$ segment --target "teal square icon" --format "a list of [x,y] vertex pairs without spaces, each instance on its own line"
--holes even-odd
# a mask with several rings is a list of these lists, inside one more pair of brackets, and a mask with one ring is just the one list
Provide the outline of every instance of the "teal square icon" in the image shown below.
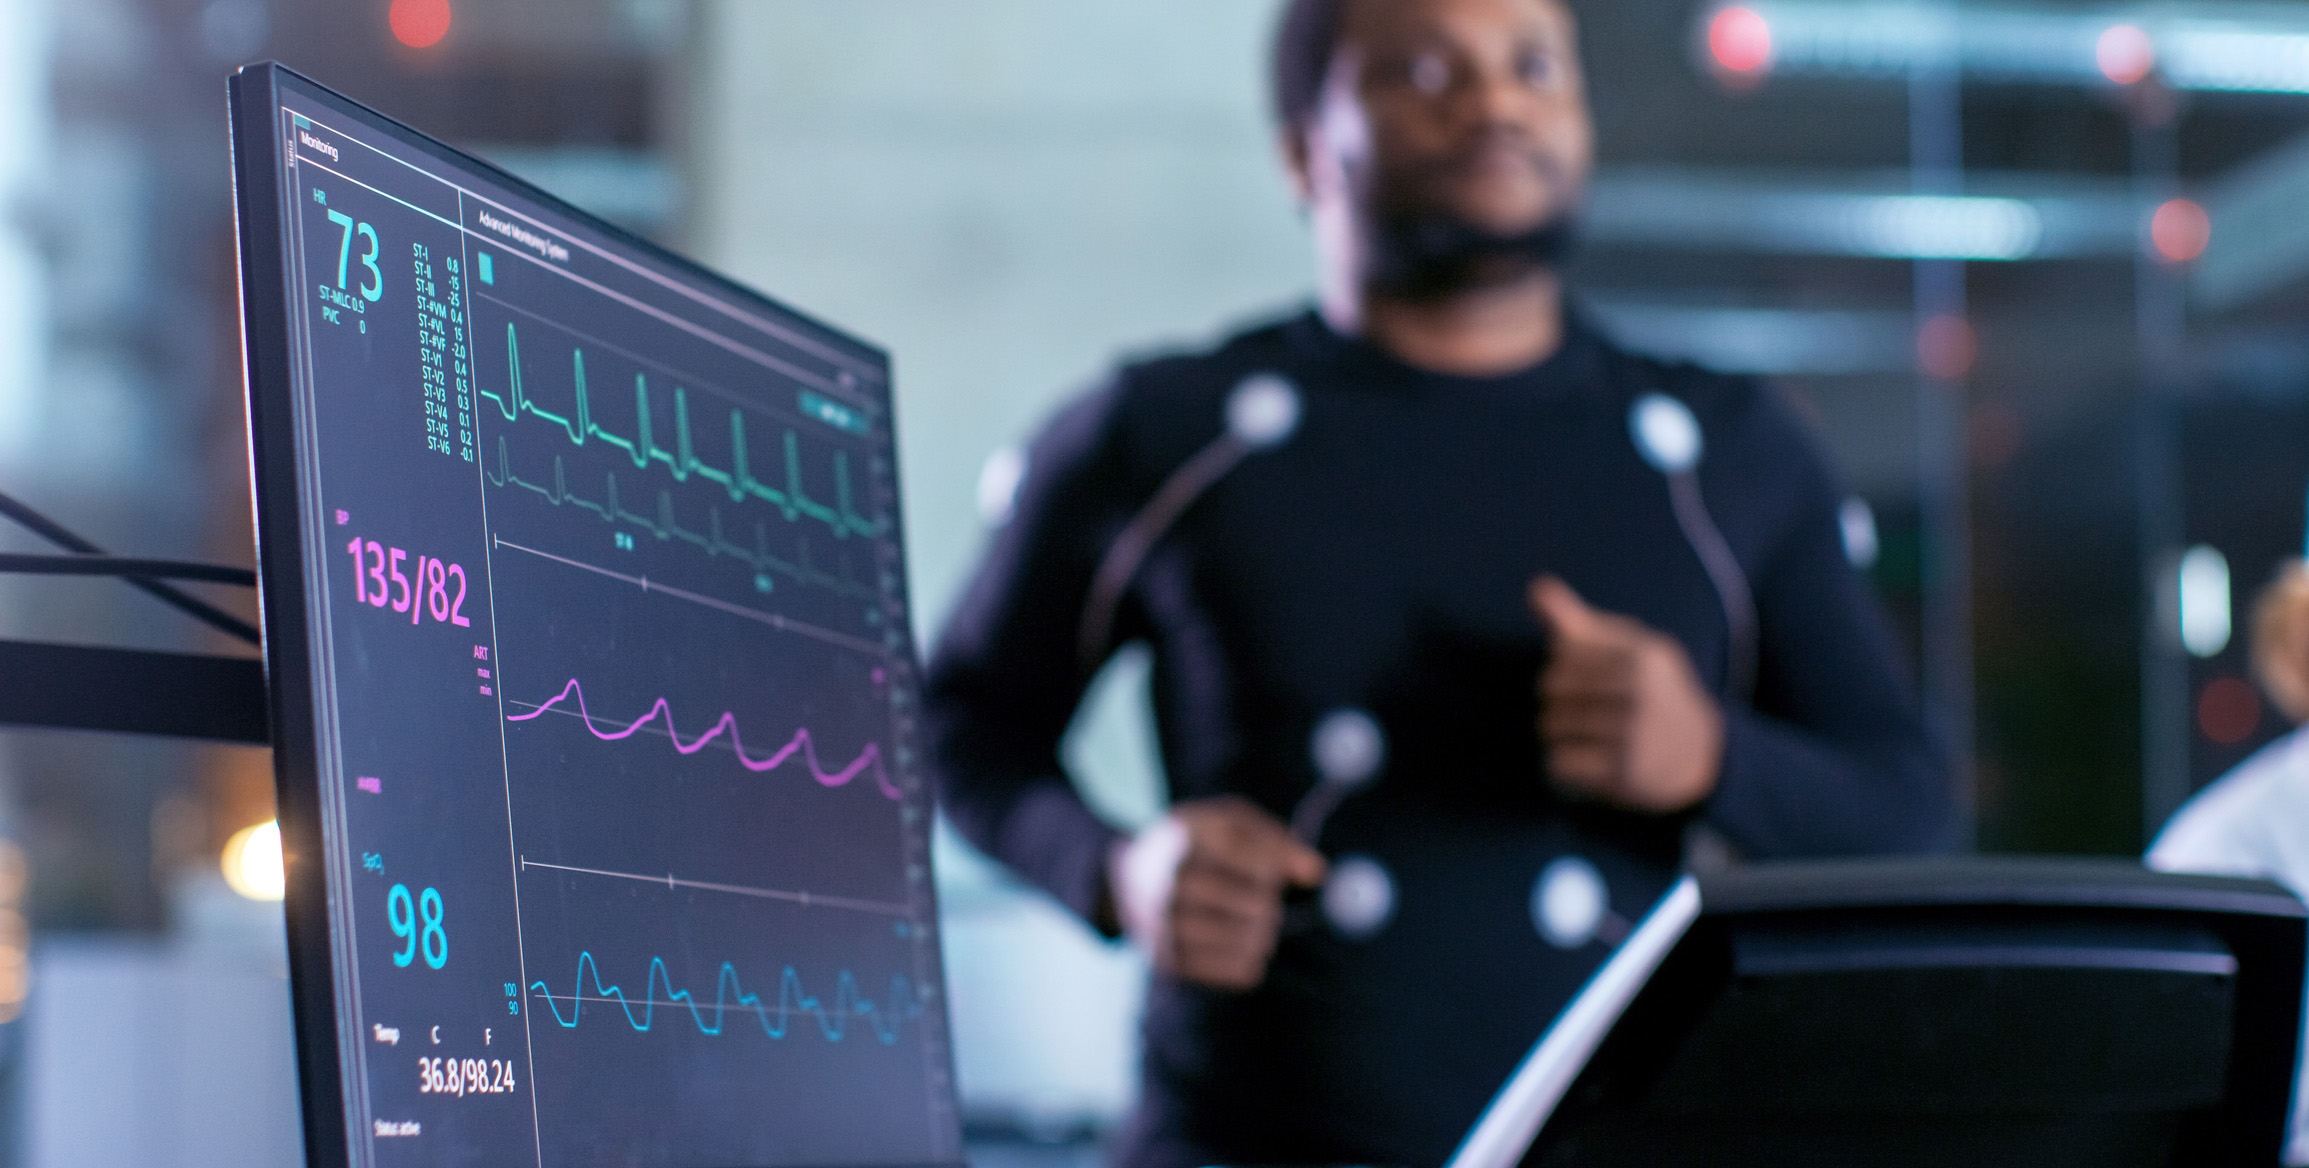
[[491,254],[485,251],[477,253],[478,272],[481,283],[494,285],[493,258]]

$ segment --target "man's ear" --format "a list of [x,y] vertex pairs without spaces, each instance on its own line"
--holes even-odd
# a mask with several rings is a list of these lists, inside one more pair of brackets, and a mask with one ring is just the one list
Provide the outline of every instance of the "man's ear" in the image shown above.
[[1313,187],[1311,179],[1311,159],[1306,128],[1296,124],[1287,124],[1278,131],[1277,145],[1293,188],[1303,209],[1313,202]]

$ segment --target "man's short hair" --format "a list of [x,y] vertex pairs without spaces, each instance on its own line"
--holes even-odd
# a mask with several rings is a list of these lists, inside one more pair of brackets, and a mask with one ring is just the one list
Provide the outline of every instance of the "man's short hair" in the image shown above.
[[1275,115],[1282,126],[1293,130],[1304,126],[1315,114],[1340,37],[1348,0],[1289,0],[1283,11],[1273,43],[1271,78]]

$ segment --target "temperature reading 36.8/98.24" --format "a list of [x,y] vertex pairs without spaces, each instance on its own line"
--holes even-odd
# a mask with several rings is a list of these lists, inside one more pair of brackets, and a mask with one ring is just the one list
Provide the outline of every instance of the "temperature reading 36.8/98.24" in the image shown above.
[[510,1060],[492,1059],[421,1057],[417,1060],[421,1094],[447,1094],[461,1097],[470,1094],[510,1094],[516,1089],[515,1068]]

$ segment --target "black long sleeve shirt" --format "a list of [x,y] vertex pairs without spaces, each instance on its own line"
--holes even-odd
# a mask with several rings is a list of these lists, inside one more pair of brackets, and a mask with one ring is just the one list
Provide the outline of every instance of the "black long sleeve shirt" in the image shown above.
[[1239,335],[1209,352],[1135,363],[1061,412],[1032,445],[1013,510],[946,631],[931,666],[923,719],[947,814],[966,836],[1087,918],[1096,910],[1115,830],[1088,810],[1060,767],[1056,749],[1090,678],[1075,644],[1093,577],[1116,538],[1172,474],[1224,430],[1227,396],[1250,375],[1278,374],[1297,388],[1303,410],[1287,442],[1254,452],[1201,495],[1154,546],[1121,598],[1112,641],[1150,644],[1159,742],[1173,799],[1239,793],[1284,818],[1317,780],[1309,734],[1330,711],[1365,710],[1385,732],[1385,769],[1332,816],[1319,842],[1327,855],[1370,857],[1392,876],[1393,910],[1377,932],[1356,938],[1319,922],[1287,930],[1261,987],[1232,996],[1156,978],[1145,1023],[1145,1100],[1119,1151],[1134,1168],[1230,1162],[1440,1163],[1534,1039],[1606,954],[1614,930],[1566,951],[1535,929],[1535,877],[1557,857],[1583,857],[1604,877],[1611,914],[1632,922],[1674,879],[1686,819],[1619,812],[1553,795],[1533,730],[1545,640],[1524,599],[1531,578],[1553,572],[1593,604],[1672,634],[1721,694],[1730,638],[1720,596],[1672,513],[1666,478],[1638,456],[1627,421],[1638,395],[1664,391],[1690,406],[1706,439],[1698,474],[1709,511],[1752,586],[1760,646],[1752,698],[1725,702],[1726,742],[1718,783],[1697,815],[1753,858],[1932,850],[1949,838],[1954,802],[1875,607],[1844,554],[1836,488],[1798,420],[1757,383],[1630,356],[1572,317],[1563,348],[1536,368],[1488,379],[1421,372],[1306,315]]

